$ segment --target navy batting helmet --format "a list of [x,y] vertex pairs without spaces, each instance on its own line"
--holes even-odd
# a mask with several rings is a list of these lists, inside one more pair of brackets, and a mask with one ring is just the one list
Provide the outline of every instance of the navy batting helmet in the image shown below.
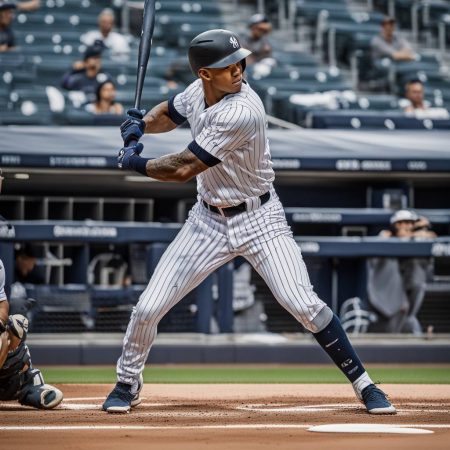
[[245,59],[252,52],[241,47],[238,36],[230,31],[222,29],[215,29],[201,33],[192,40],[189,47],[189,60],[192,71],[197,75],[200,68],[222,68],[240,61],[242,62],[243,70],[245,70]]

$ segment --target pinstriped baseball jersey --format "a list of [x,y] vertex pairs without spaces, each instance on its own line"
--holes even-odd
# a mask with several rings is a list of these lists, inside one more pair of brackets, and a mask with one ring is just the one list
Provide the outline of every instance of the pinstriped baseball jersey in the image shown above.
[[[267,138],[264,107],[255,92],[247,84],[243,84],[239,93],[227,95],[212,107],[206,107],[202,83],[198,79],[182,93],[169,100],[169,116],[176,123],[180,124],[188,120],[191,127],[193,140],[187,147],[210,168],[196,176],[199,201],[194,205],[184,226],[163,255],[132,314],[124,340],[122,354],[117,363],[118,381],[133,385],[135,390],[157,332],[157,324],[170,309],[215,270],[237,256],[245,257],[265,281],[275,297],[304,327],[313,332],[317,331],[314,319],[326,305],[313,290],[300,250],[287,223],[283,208],[272,184],[274,177]],[[220,215],[201,201],[216,207],[236,206],[239,213],[230,216]]]
[[244,82],[239,93],[226,95],[219,103],[206,108],[201,80],[196,80],[186,90],[169,101],[169,111],[172,119],[181,124],[186,120],[190,123],[193,140],[187,147],[211,168],[197,176],[197,187],[200,197],[211,205],[222,207],[233,206],[260,196],[269,190],[274,178],[268,141],[266,137],[266,118],[264,108],[259,96]]

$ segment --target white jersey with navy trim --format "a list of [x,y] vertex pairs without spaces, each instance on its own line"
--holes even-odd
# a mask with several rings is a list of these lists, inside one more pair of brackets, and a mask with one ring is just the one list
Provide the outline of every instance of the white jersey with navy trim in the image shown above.
[[[314,319],[326,305],[315,293],[299,248],[287,223],[283,207],[272,184],[274,176],[266,134],[266,123],[264,107],[256,94],[247,84],[243,84],[240,93],[227,95],[216,104],[206,108],[201,81],[196,81],[182,93],[169,100],[169,116],[177,125],[189,120],[193,140],[187,147],[210,168],[197,176],[199,200],[194,206],[180,232],[160,259],[148,285],[132,313],[123,344],[122,354],[117,363],[118,380],[136,387],[157,332],[158,323],[169,310],[216,269],[238,256],[244,257],[264,279],[274,296],[304,327],[313,332],[317,331]],[[232,214],[219,208],[234,207]]]
[[2,260],[0,258],[0,302],[6,300],[8,300],[7,299],[4,287],[5,285],[5,271]]
[[250,199],[259,197],[270,189],[274,176],[266,130],[266,117],[264,108],[260,99],[247,83],[243,83],[239,93],[226,95],[221,101],[210,107],[206,107],[201,80],[196,80],[183,92],[171,99],[169,112],[174,115],[178,123],[185,120],[190,123],[193,140],[187,147],[210,168],[197,176],[197,188],[200,197],[211,205],[222,207],[234,206]]

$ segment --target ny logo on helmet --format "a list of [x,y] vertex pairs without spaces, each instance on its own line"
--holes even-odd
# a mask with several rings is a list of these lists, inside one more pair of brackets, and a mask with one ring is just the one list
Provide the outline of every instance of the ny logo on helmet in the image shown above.
[[238,40],[234,37],[232,37],[234,36],[230,37],[229,41],[232,45],[235,48],[239,48],[239,44]]

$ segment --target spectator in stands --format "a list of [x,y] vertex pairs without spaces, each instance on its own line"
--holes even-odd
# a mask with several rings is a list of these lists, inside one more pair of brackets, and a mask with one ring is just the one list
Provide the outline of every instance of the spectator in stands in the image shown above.
[[272,57],[272,46],[267,36],[272,32],[272,25],[264,14],[254,14],[249,20],[248,24],[249,32],[242,40],[242,47],[249,49],[252,53],[247,59],[247,65],[256,63]]
[[34,11],[40,8],[41,4],[40,0],[30,0],[26,1],[22,1],[17,4],[17,10],[21,12],[25,12]]
[[88,104],[85,107],[86,111],[95,114],[115,114],[119,115],[123,114],[123,105],[115,101],[116,93],[116,88],[113,82],[109,80],[105,81],[105,82],[98,84],[96,92],[96,101]]
[[396,22],[395,18],[389,17],[385,17],[382,21],[380,34],[374,37],[371,42],[372,57],[374,62],[376,62],[384,58],[389,58],[395,61],[410,61],[414,60],[416,56],[408,41],[399,35],[395,31]]
[[113,59],[127,59],[130,51],[129,44],[125,36],[113,30],[115,22],[114,10],[107,8],[98,15],[98,30],[93,30],[86,33],[81,36],[81,41],[85,44],[89,46],[93,45],[97,41],[102,41],[106,49],[108,49]]
[[382,237],[417,238],[435,238],[436,234],[430,230],[430,222],[426,217],[422,216],[419,217],[415,212],[408,210],[398,210],[391,218],[391,228],[388,230],[382,230],[379,235]]
[[16,2],[12,1],[4,0],[0,0],[0,53],[12,50],[15,46],[15,41],[14,34],[11,27],[14,17],[14,11],[16,8]]
[[103,44],[97,42],[92,46],[87,48],[85,52],[83,61],[78,61],[74,62],[72,68],[64,74],[61,85],[65,89],[73,91],[80,91],[84,93],[87,101],[95,101],[97,88],[99,84],[112,79],[108,74],[101,72],[101,56],[103,49]]
[[[407,332],[419,335],[423,332],[417,316],[424,298],[427,280],[431,272],[431,260],[427,258],[409,257],[411,258],[371,258],[368,262],[368,291],[370,303],[378,312],[382,312],[387,320],[386,331],[393,332]],[[430,228],[430,221],[425,217],[420,217],[412,210],[399,210],[390,218],[391,228],[380,232],[380,237],[387,238],[393,237],[408,240],[434,239],[436,235]]]
[[41,272],[37,266],[37,259],[34,251],[31,246],[27,245],[18,250],[15,256],[15,281],[20,283],[43,284],[45,283],[45,279]]
[[399,104],[407,115],[414,116],[418,118],[448,119],[449,115],[448,111],[444,108],[438,108],[432,107],[430,103],[424,97],[424,86],[422,82],[416,78],[407,82],[405,86],[405,98],[400,100]]
[[424,99],[424,87],[422,82],[417,79],[413,79],[415,80],[408,81],[405,86],[405,101],[406,99],[405,105],[403,109],[405,113],[413,113],[417,110],[425,110],[430,107],[430,103]]

